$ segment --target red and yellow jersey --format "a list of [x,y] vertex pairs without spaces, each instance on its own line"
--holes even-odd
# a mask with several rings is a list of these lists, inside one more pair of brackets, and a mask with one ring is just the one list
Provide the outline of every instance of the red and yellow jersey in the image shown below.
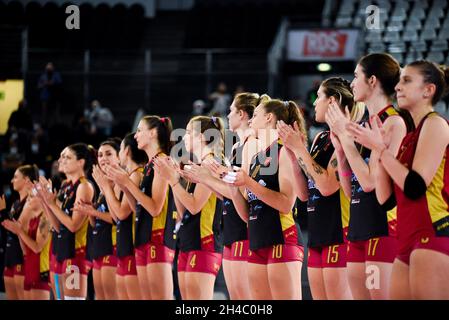
[[[449,236],[449,165],[448,161],[449,151],[449,147],[447,147],[436,173],[427,189],[426,193],[418,199],[414,200],[407,198],[402,190],[395,184],[395,191],[397,203],[397,230],[400,243],[409,239],[422,232],[429,232],[439,236]],[[437,113],[431,113],[424,117],[421,121],[416,130],[408,134],[404,139],[397,157],[399,161],[409,168],[413,167],[412,166],[421,129],[426,119],[438,115]]]
[[[178,232],[180,250],[184,252],[199,250],[214,252],[221,252],[222,248],[222,245],[220,237],[222,212],[222,201],[219,200],[213,192],[200,212],[196,214],[193,214],[187,210],[184,213],[181,226]],[[188,183],[186,189],[189,193],[193,193],[196,186],[196,184]]]
[[341,187],[339,191],[340,201],[341,214],[342,226],[343,228],[347,228],[349,224],[350,206],[350,200],[345,194]]
[[[248,230],[250,249],[256,250],[280,244],[298,244],[299,239],[298,234],[298,230],[295,223],[292,210],[286,213],[280,212],[262,201],[251,190],[247,189],[247,193],[249,206]],[[261,185],[269,189],[279,192],[280,188],[279,183],[279,156],[282,145],[281,141],[274,141],[267,149],[260,152],[253,157],[250,168],[249,175]]]

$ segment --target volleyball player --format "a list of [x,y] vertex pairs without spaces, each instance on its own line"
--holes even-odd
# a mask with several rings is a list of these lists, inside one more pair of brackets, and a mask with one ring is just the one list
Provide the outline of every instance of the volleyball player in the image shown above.
[[[5,268],[3,272],[6,296],[8,300],[13,300],[24,299],[24,266],[23,253],[18,236],[10,231],[7,231],[6,238],[5,261]],[[13,204],[9,213],[8,219],[12,221],[21,221],[20,218],[27,201],[28,196],[32,188],[32,181],[37,179],[34,168],[28,164],[17,168],[11,181],[14,190],[19,193],[19,198]],[[9,223],[6,220],[1,224],[4,225]]]
[[[116,248],[116,227],[110,212],[105,196],[105,186],[97,179],[97,175],[93,174],[94,179],[100,189],[100,193],[94,205],[82,204],[76,204],[74,209],[78,214],[88,214],[91,226],[91,253],[93,261],[93,278],[96,300],[113,300],[117,299],[117,291],[115,277],[117,265]],[[119,142],[112,139],[101,143],[97,155],[98,166],[103,171],[106,165],[119,165],[119,159],[118,155],[119,149]]]
[[304,136],[306,134],[303,119],[296,104],[291,101],[271,100],[258,105],[250,122],[250,126],[255,132],[261,146],[260,150],[252,159],[248,170],[245,161],[242,170],[229,175],[235,179],[226,178],[236,186],[246,188],[245,197],[237,187],[232,188],[233,202],[241,218],[248,222],[250,252],[248,258],[248,271],[251,294],[254,299],[301,299],[301,269],[303,258],[303,248],[299,243],[299,232],[295,224],[292,211],[296,198],[291,179],[292,166],[286,150],[282,145],[276,130],[276,123],[281,120],[288,124],[298,123]]
[[376,187],[385,191],[394,189],[397,205],[398,252],[393,266],[391,288],[391,298],[396,299],[449,299],[449,240],[448,183],[447,177],[449,173],[447,162],[448,157],[449,131],[448,121],[434,111],[434,106],[449,90],[449,70],[444,66],[440,66],[428,61],[415,61],[405,66],[401,73],[400,81],[396,86],[398,105],[402,108],[409,111],[417,128],[405,137],[397,154],[390,150],[391,138],[384,129],[378,116],[371,121],[372,130],[350,126],[350,131],[360,143],[378,153],[379,166],[389,174],[378,181]]
[[[337,106],[331,106],[326,115],[326,120],[335,136],[335,149],[344,151],[336,153],[344,156],[338,160],[340,180],[344,191],[351,198],[348,237],[349,242],[348,246],[347,263],[349,282],[354,299],[389,299],[389,287],[392,265],[397,250],[396,227],[396,212],[391,190],[387,198],[380,202],[376,199],[375,181],[377,176],[385,174],[377,169],[378,155],[365,147],[355,144],[353,138],[347,131],[345,127],[350,121]],[[394,87],[399,79],[400,66],[396,60],[386,53],[376,53],[361,57],[355,69],[354,78],[351,84],[355,101],[364,103],[370,116],[378,115],[384,124],[384,129],[390,133],[392,138],[389,148],[393,154],[397,153],[401,142],[407,131],[406,123],[392,104],[392,97],[394,93]],[[374,271],[378,275],[374,283],[367,281]],[[368,119],[368,113],[361,123],[366,123]]]
[[[40,201],[31,194],[27,197],[27,202],[24,208],[21,221],[11,220],[7,220],[4,225],[6,229],[19,236],[24,252],[24,288],[25,292],[24,297],[28,300],[48,300],[50,291],[49,280],[49,261],[50,239],[50,226],[44,213]],[[39,173],[37,166],[26,165],[24,169],[28,172],[31,180],[38,181]]]
[[[215,161],[210,163],[204,162],[204,166],[191,165],[190,169],[186,171],[188,175],[188,179],[205,184],[223,198],[223,271],[227,287],[231,300],[244,300],[252,298],[249,288],[247,270],[248,242],[247,227],[246,222],[242,220],[236,211],[232,201],[230,192],[227,184],[221,180],[220,173],[227,171],[228,169]],[[239,141],[233,146],[230,160],[228,166],[241,166],[243,149],[247,142],[256,143],[255,139],[249,126],[249,121],[252,117],[255,107],[263,100],[270,99],[267,95],[260,96],[255,93],[239,93],[234,99],[230,107],[230,111],[228,115],[229,126],[230,130],[238,135]]]
[[156,116],[145,116],[141,120],[136,131],[135,137],[139,149],[145,151],[149,160],[144,169],[142,180],[139,187],[131,180],[127,172],[111,166],[107,166],[107,173],[110,178],[121,187],[136,212],[135,235],[135,252],[138,276],[143,298],[156,300],[161,299],[168,300],[173,298],[172,264],[174,257],[175,240],[173,238],[173,232],[175,225],[175,220],[172,213],[170,195],[167,181],[161,177],[159,173],[153,170],[154,160],[158,157],[166,157],[170,152],[171,145],[170,138],[172,127],[170,119]]
[[[85,259],[86,257],[86,244],[87,222],[86,215],[73,211],[74,204],[79,202],[86,203],[90,203],[94,200],[95,192],[94,186],[86,177],[96,159],[93,148],[83,143],[77,143],[67,147],[67,151],[65,155],[64,166],[67,179],[72,183],[70,187],[66,189],[66,196],[60,208],[55,201],[55,195],[47,189],[48,182],[41,177],[41,182],[38,186],[38,191],[41,198],[49,208],[50,221],[55,229],[59,230],[58,237],[58,246],[56,254],[56,258],[58,262],[62,263],[64,289],[64,299],[69,300],[85,300],[87,293],[87,271]],[[72,279],[74,272],[79,285],[67,285],[71,282],[66,279]]]
[[[327,130],[318,133],[315,137],[309,152],[300,130],[279,122],[278,127],[280,136],[286,147],[294,152],[295,157],[291,157],[294,166],[303,168],[308,177],[308,187],[309,191],[307,208],[308,216],[308,276],[312,295],[314,300],[329,299],[352,299],[351,293],[348,282],[346,267],[346,254],[347,250],[346,237],[349,218],[349,201],[340,187],[337,166],[337,157],[331,139],[331,132]],[[347,105],[351,115],[351,121],[359,121],[364,114],[364,107],[354,102],[349,82],[342,78],[333,77],[327,79],[322,82],[317,92],[317,97],[314,103],[315,109],[315,120],[319,123],[325,123],[325,115],[330,105],[336,104],[342,109]],[[295,179],[303,179],[301,172]]]
[[[181,185],[180,175],[174,166],[170,157],[157,159],[154,166],[159,174],[167,180],[175,197],[178,213],[182,219],[182,223],[178,233],[180,252],[178,258],[178,278],[182,299],[191,300],[191,299],[206,300],[212,300],[215,280],[221,266],[222,258],[222,247],[220,235],[222,211],[221,201],[205,184],[188,182]],[[214,148],[222,151],[223,139],[223,124],[221,119],[214,117],[198,116],[192,118],[187,125],[186,132],[183,138],[187,152],[192,153],[195,158],[195,162],[199,164],[214,158]]]

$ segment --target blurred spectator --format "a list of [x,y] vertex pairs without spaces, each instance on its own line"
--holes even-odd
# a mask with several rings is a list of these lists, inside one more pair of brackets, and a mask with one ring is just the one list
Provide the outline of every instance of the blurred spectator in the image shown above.
[[216,91],[209,95],[209,101],[210,99],[213,105],[211,112],[210,110],[210,115],[215,116],[223,117],[223,119],[226,115],[231,102],[231,96],[227,91],[227,87],[225,83],[224,82],[220,82],[217,87]]
[[93,100],[89,109],[86,109],[84,113],[85,118],[90,122],[91,126],[92,134],[98,133],[107,137],[111,136],[114,119],[112,112],[107,108],[102,106],[98,100]]
[[29,143],[25,152],[25,162],[31,164],[36,164],[39,168],[44,170],[44,171],[48,172],[49,167],[47,165],[47,161],[49,140],[47,132],[43,130],[43,128],[38,124],[34,124],[34,131],[30,133]]
[[192,112],[193,116],[202,115],[205,113],[206,105],[206,104],[203,100],[199,99],[193,102],[193,110]]
[[[40,92],[39,98],[41,103],[42,110],[42,123],[47,125],[54,120],[59,119],[60,97],[60,92],[62,83],[62,79],[60,73],[56,71],[52,62],[48,62],[46,66],[44,71],[41,75],[38,82],[38,88]],[[47,117],[50,116],[50,119]]]
[[317,97],[317,92],[320,86],[321,82],[320,80],[315,80],[313,83],[313,84],[312,88],[307,91],[306,103],[306,107],[310,110],[314,109],[313,105]]
[[434,110],[439,113],[439,114],[447,119],[448,119],[449,114],[446,102],[443,100],[441,100],[435,105]]
[[242,85],[238,85],[235,90],[234,93],[234,97],[238,94],[246,92],[245,87]]
[[24,99],[19,102],[18,109],[12,112],[8,121],[8,128],[11,129],[30,131],[33,129],[33,125],[32,116],[30,111],[27,105],[27,101]]
[[53,188],[59,190],[60,187],[62,183],[66,178],[65,174],[58,171],[59,167],[58,160],[54,160],[51,166],[50,176],[51,178]]

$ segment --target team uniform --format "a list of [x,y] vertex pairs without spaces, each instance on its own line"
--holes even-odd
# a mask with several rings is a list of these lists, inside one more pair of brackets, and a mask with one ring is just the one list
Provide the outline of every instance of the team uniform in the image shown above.
[[[248,224],[249,246],[248,262],[259,264],[266,264],[297,261],[303,261],[304,250],[300,242],[299,232],[294,220],[292,211],[286,213],[282,213],[266,204],[257,198],[257,196],[247,189],[247,193],[249,205],[249,219]],[[275,141],[264,151],[262,151],[255,155],[251,163],[249,175],[260,184],[265,187],[275,191],[279,191],[278,171],[279,167],[278,159],[282,145],[279,141]],[[271,168],[275,167],[275,173]],[[277,152],[277,156],[272,155]],[[266,169],[271,165],[270,169]]]
[[[449,147],[446,147],[446,151],[436,173],[427,189],[426,193],[418,199],[414,200],[407,198],[402,190],[395,184],[395,192],[397,203],[397,213],[398,253],[397,258],[403,262],[409,265],[411,253],[416,249],[428,249],[449,255],[449,165],[448,161],[449,153]],[[415,130],[407,135],[403,140],[397,159],[408,168],[412,168],[413,162],[420,133],[425,120],[430,117],[439,116],[437,113],[433,112],[425,116]]]
[[[26,252],[24,256],[24,269],[25,273],[24,290],[30,290],[34,289],[50,291],[49,280],[49,266],[50,240],[48,240],[40,253],[35,253],[28,247],[26,247]],[[39,216],[31,218],[28,225],[28,234],[31,239],[36,240],[37,236],[37,232],[43,212]]]
[[[57,274],[63,274],[62,267],[62,263],[58,262],[56,258],[56,254],[58,250],[58,233],[53,227],[51,230],[50,253],[49,255],[50,259],[50,272]],[[57,198],[62,204],[65,200],[73,187],[72,181],[66,180],[61,184],[60,190],[58,191]]]
[[[348,245],[347,262],[363,262],[370,261],[392,263],[397,253],[396,222],[396,208],[388,211],[384,210],[377,200],[376,195],[374,190],[370,192],[364,192],[354,173],[353,172],[351,181],[352,189],[348,235],[349,244]],[[390,105],[381,110],[378,115],[383,124],[389,116],[399,116],[398,112]],[[359,152],[368,165],[371,151],[357,144],[359,148]],[[368,113],[365,113],[364,119],[362,119],[362,124],[368,122]]]
[[[135,254],[137,266],[145,266],[150,263],[172,263],[175,255],[175,241],[173,237],[173,230],[175,229],[176,219],[173,214],[173,205],[174,201],[170,190],[168,190],[164,202],[162,210],[157,217],[153,217],[139,202],[136,206],[135,231]],[[153,163],[152,159],[145,167],[143,172],[144,176],[140,185],[140,190],[149,197],[152,197],[152,189],[154,177]]]
[[[331,195],[324,197],[316,187],[314,181],[309,178],[308,183],[309,196],[307,204],[308,220],[308,267],[319,268],[339,268],[346,267],[346,262],[347,244],[346,236],[349,217],[349,201],[341,188]],[[311,147],[310,152],[311,156],[317,164],[326,169],[332,157],[334,150],[330,137],[330,131],[324,131],[319,134]]]
[[[76,266],[81,274],[86,275],[88,271],[85,259],[86,255],[86,238],[88,226],[88,222],[86,218],[79,230],[73,233],[61,223],[60,226],[60,231],[58,235],[58,249],[56,253],[56,260],[60,263],[62,263],[62,271],[65,272],[69,271],[71,266]],[[67,194],[61,208],[63,212],[71,217],[72,216],[74,203],[76,199],[76,193],[79,186],[83,183],[91,183],[84,177],[82,177],[76,181],[70,189]]]
[[[24,276],[23,263],[23,253],[20,244],[18,236],[11,232],[6,229],[6,238],[5,261],[5,266],[3,274],[5,277]],[[9,219],[13,220],[18,220],[22,212],[26,202],[27,197],[21,201],[17,199],[13,204],[9,213]]]
[[[223,197],[223,215],[222,219],[223,227],[223,259],[230,261],[247,261],[249,249],[248,234],[248,229],[246,223],[240,217],[237,212],[231,199]],[[244,143],[233,149],[231,161],[232,166],[241,164],[242,154]]]
[[[194,272],[209,273],[216,276],[221,266],[222,258],[221,224],[222,214],[222,203],[213,192],[201,211],[194,215],[186,209],[183,216],[180,228],[177,234],[179,239],[179,247],[180,251],[178,257],[178,272]],[[196,186],[196,184],[188,182],[186,188],[187,193],[193,194]]]
[[[133,213],[131,213],[126,219],[122,220],[118,219],[116,223],[116,245],[117,267],[117,274],[121,276],[133,275],[137,275],[136,262],[135,258],[134,245],[133,241],[134,237],[133,233],[134,231],[134,224],[135,218]],[[119,199],[121,201],[124,194],[121,191]],[[143,171],[143,168],[139,168],[140,171]]]
[[[112,267],[117,267],[117,260],[115,252],[116,250],[116,227],[112,224],[108,223],[101,219],[96,217],[95,220],[95,225],[92,229],[91,235],[92,239],[91,241],[92,249],[93,269],[100,270],[103,266]],[[109,210],[104,195],[100,194],[95,205],[97,211],[104,215],[109,215]]]

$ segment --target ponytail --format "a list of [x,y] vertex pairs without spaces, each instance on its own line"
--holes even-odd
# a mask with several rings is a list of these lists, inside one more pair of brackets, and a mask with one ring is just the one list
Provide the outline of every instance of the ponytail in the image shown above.
[[300,130],[305,137],[307,137],[307,133],[305,121],[303,114],[300,110],[297,104],[293,101],[284,101],[277,99],[273,99],[262,103],[266,113],[272,113],[276,118],[276,120],[283,120],[286,124],[291,125],[295,122],[297,123]]
[[31,182],[40,180],[39,179],[39,168],[34,164],[30,165],[24,165],[17,168],[18,171],[22,173],[21,174],[28,178]]
[[72,150],[75,155],[77,160],[79,160],[84,159],[85,161],[83,169],[85,173],[86,176],[90,176],[93,166],[93,165],[97,164],[97,153],[95,149],[92,145],[88,145],[84,143],[77,143],[69,146],[67,147],[71,150]]
[[124,147],[125,148],[129,148],[131,155],[131,160],[135,162],[137,164],[142,165],[148,162],[148,157],[145,151],[138,149],[137,142],[134,137],[135,133],[131,133],[126,135],[122,142]]
[[165,154],[169,155],[173,144],[170,138],[171,138],[171,133],[173,129],[171,119],[168,117],[161,117],[153,115],[143,117],[141,121],[144,121],[147,125],[148,129],[156,128],[157,132],[157,136],[159,147]]

